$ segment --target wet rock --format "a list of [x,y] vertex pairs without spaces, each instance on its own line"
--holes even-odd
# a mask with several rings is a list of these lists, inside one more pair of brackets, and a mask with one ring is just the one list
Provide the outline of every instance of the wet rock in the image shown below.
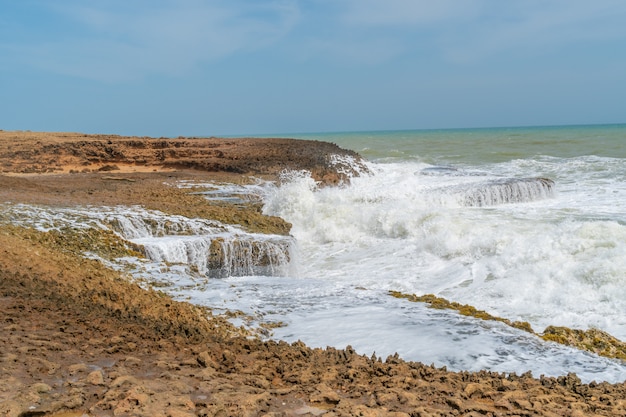
[[551,341],[571,346],[596,353],[603,356],[611,357],[626,360],[626,344],[618,339],[607,333],[598,329],[580,330],[557,326],[548,326],[541,336],[544,340]]

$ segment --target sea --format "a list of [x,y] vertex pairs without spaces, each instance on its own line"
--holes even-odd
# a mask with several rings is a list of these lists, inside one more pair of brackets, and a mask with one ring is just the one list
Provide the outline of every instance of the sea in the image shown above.
[[[626,342],[626,125],[578,126],[493,128],[290,134],[281,136],[326,141],[357,152],[368,162],[349,182],[336,187],[321,187],[306,171],[284,172],[279,183],[258,180],[252,185],[176,183],[179,187],[204,187],[205,198],[231,200],[254,198],[262,204],[264,214],[280,216],[293,225],[290,237],[251,235],[237,228],[130,207],[93,208],[57,210],[28,206],[3,207],[15,218],[45,230],[65,224],[111,227],[124,238],[147,247],[150,260],[120,259],[117,266],[179,299],[214,308],[214,312],[238,311],[230,319],[238,326],[261,329],[264,338],[291,342],[302,341],[311,347],[351,347],[361,354],[383,358],[396,353],[402,358],[456,371],[478,371],[555,376],[576,373],[582,381],[626,381],[626,363],[544,340],[498,321],[487,321],[390,295],[391,291],[417,295],[432,294],[513,321],[527,321],[538,334],[550,325],[585,330],[596,327]],[[215,237],[230,242],[231,267],[210,275],[206,251]],[[246,242],[263,241],[269,266],[254,268],[246,257],[255,252]]]

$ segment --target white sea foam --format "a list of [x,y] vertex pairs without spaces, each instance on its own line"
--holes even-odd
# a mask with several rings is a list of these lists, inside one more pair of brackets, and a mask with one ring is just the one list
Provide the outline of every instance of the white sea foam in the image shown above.
[[[432,293],[482,309],[507,319],[529,321],[538,332],[550,324],[584,329],[595,327],[607,330],[622,340],[626,339],[626,240],[625,211],[620,202],[626,190],[615,178],[624,169],[609,158],[578,158],[574,160],[540,158],[532,161],[514,161],[482,167],[485,175],[463,175],[464,170],[474,173],[475,169],[462,167],[433,175],[420,175],[429,165],[412,162],[377,164],[370,166],[374,174],[355,178],[349,187],[318,189],[313,181],[302,173],[292,176],[291,181],[269,191],[266,198],[266,212],[283,217],[292,223],[302,259],[299,268],[301,279],[315,280],[315,287],[328,293],[314,298],[308,291],[291,296],[298,305],[313,305],[299,314],[289,314],[290,326],[277,332],[282,337],[301,338],[319,346],[358,340],[364,349],[388,352],[392,347],[412,359],[458,365],[462,369],[474,369],[472,355],[446,353],[447,357],[425,355],[410,346],[426,343],[424,339],[411,333],[401,325],[391,325],[385,318],[413,308],[401,303],[381,309],[373,299],[363,301],[358,288],[374,291],[381,297],[388,289],[420,294]],[[505,361],[485,347],[479,363],[488,363],[490,369],[523,368],[550,374],[574,360],[569,350],[560,353],[529,336],[519,339],[524,348]],[[508,198],[518,191],[497,194],[491,202],[508,204],[480,207],[467,207],[465,196],[477,192],[489,193],[491,184],[527,184],[523,179],[529,175],[555,178],[554,188],[538,180],[533,190],[522,190],[519,198]],[[534,349],[556,355],[537,368]],[[497,338],[489,342],[495,351],[516,349]],[[476,347],[492,336],[489,331],[477,330]],[[347,325],[337,324],[337,330],[329,330],[332,317],[346,317]],[[624,379],[625,369],[615,364],[610,378]],[[576,371],[593,379],[593,366],[587,363]],[[444,320],[438,324],[453,333],[454,324]],[[335,293],[345,294],[342,303],[334,304]],[[449,341],[432,341],[441,350]],[[526,355],[520,352],[532,346],[533,353]],[[452,349],[464,349],[452,343]]]
[[[326,275],[329,269],[344,278],[376,282],[378,286],[391,289],[394,284],[404,290],[419,293],[435,292],[461,302],[467,302],[513,319],[524,319],[539,327],[555,324],[577,327],[599,326],[613,332],[619,337],[626,338],[626,325],[623,318],[626,294],[626,227],[617,221],[585,221],[554,215],[555,201],[541,200],[512,207],[477,209],[455,206],[439,194],[444,180],[406,175],[407,167],[385,165],[377,175],[355,179],[350,188],[316,190],[309,178],[299,178],[275,191],[268,198],[267,213],[280,215],[294,224],[293,232],[298,240],[302,252],[314,254],[303,262],[308,268],[304,273],[311,276]],[[469,189],[479,186],[464,180],[453,187]],[[560,197],[569,198],[560,190]]]

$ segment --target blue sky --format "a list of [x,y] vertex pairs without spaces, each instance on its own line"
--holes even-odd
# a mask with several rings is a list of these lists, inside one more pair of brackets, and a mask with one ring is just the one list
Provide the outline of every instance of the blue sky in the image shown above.
[[208,0],[7,0],[0,2],[0,130],[68,131],[158,136],[196,136],[341,131],[612,123],[626,123],[626,1],[620,0]]

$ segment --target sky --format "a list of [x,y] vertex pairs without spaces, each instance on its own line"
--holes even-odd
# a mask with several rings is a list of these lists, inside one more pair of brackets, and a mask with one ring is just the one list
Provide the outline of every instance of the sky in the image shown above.
[[146,0],[0,0],[0,130],[64,131],[162,137],[240,135],[264,135],[284,133],[621,123],[626,120],[626,0]]

